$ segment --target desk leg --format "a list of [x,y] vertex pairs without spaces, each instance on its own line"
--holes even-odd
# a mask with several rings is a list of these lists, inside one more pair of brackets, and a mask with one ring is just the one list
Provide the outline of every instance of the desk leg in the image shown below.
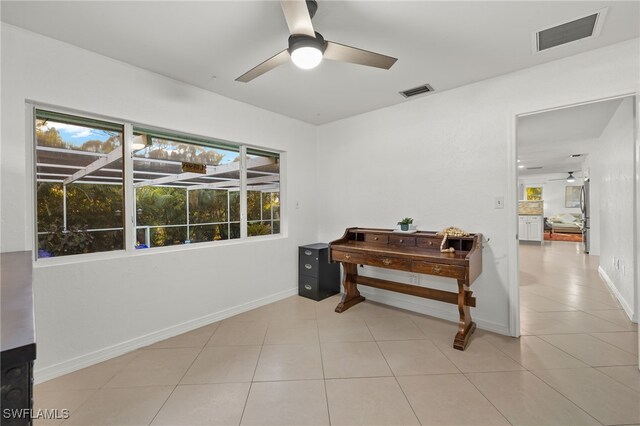
[[464,280],[458,280],[458,306],[460,317],[458,331],[455,337],[453,347],[459,350],[464,350],[472,333],[473,333],[477,325],[471,320],[470,309],[469,307],[465,302],[468,293],[471,297],[471,292]]
[[340,302],[334,311],[340,313],[354,305],[365,300],[365,297],[361,296],[357,288],[357,279],[358,273],[356,264],[346,263],[342,263],[344,270],[343,286],[345,291]]

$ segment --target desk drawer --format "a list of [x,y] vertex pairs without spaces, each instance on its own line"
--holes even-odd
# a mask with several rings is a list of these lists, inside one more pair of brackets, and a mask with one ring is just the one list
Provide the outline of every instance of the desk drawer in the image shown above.
[[459,279],[465,279],[465,268],[461,266],[458,266],[419,261],[413,261],[412,266],[412,271],[418,273],[443,276],[448,277]]
[[422,248],[426,248],[439,249],[442,242],[442,237],[437,237],[433,236],[435,237],[418,237],[416,243],[417,246]]
[[382,244],[388,244],[389,240],[389,236],[386,234],[380,234],[369,233],[365,234],[365,242],[369,243]]
[[358,253],[354,253],[334,250],[332,251],[333,261],[344,262],[350,263],[363,264],[365,263],[365,255]]
[[380,267],[384,268],[411,271],[411,261],[408,259],[386,256],[381,256],[367,255],[364,264],[372,266]]
[[412,247],[416,246],[416,238],[414,237],[401,236],[395,235],[393,235],[389,237],[389,243],[397,246],[408,247]]

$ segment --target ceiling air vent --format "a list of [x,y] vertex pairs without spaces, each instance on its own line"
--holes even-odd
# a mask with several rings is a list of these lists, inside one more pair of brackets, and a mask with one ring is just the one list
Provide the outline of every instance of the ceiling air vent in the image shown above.
[[590,37],[598,36],[604,16],[605,9],[601,10],[568,22],[549,28],[541,30],[535,33],[536,51],[538,52]]
[[541,166],[537,166],[535,167],[528,167],[525,169],[530,170],[538,170],[544,168]]
[[416,87],[404,91],[398,92],[406,98],[412,97],[418,95],[425,93],[433,92],[435,90],[429,84],[426,84]]

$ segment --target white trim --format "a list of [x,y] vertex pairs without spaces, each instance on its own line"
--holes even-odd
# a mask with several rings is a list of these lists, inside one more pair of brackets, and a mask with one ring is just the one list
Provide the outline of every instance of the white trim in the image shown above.
[[25,170],[30,172],[27,177],[28,199],[28,207],[27,212],[31,212],[30,220],[26,220],[27,227],[26,232],[27,238],[32,242],[24,247],[33,247],[32,260],[36,261],[39,246],[37,230],[37,205],[36,201],[37,187],[37,181],[36,177],[37,169],[37,153],[36,149],[37,145],[36,137],[35,114],[35,105],[28,102],[25,105],[25,123],[26,127],[25,136],[26,139],[25,144],[27,152],[25,156],[26,159]]
[[[636,239],[634,247],[635,252],[634,279],[633,279],[636,298],[635,303],[635,312],[637,318],[640,307],[640,224],[638,216],[640,212],[640,91],[635,94],[633,110],[634,116],[634,132],[635,164],[634,170],[635,174],[634,178],[635,192],[634,190],[636,214],[634,216],[635,230],[634,234]],[[638,367],[640,371],[640,339],[638,343],[639,356],[638,357]],[[638,337],[640,338],[640,327],[638,330]]]
[[627,303],[611,279],[603,268],[600,265],[598,268],[598,272],[603,281],[606,283],[610,290],[614,295],[631,321],[637,323],[637,318],[634,314],[632,307]]
[[239,154],[240,158],[239,162],[240,178],[240,238],[245,240],[248,236],[248,217],[247,213],[248,209],[247,190],[247,150],[246,146],[241,145]]
[[507,272],[508,283],[511,283],[508,289],[509,307],[509,322],[508,327],[510,336],[515,337],[520,337],[520,295],[519,272],[519,242],[518,189],[517,144],[517,125],[518,115],[513,116],[509,114],[508,121],[508,130],[512,140],[507,140],[507,193],[505,199],[505,205],[506,209],[508,230],[507,235],[507,249],[511,259],[508,263]]
[[34,371],[34,383],[41,383],[115,357],[152,344],[225,319],[233,316],[286,298],[297,294],[297,287],[276,293],[272,295],[217,312],[180,324],[160,330],[108,347],[47,367],[38,369],[36,359],[36,367]]
[[[437,308],[431,307],[395,296],[391,293],[386,291],[372,291],[368,289],[364,289],[364,286],[359,286],[360,293],[367,299],[376,302],[434,317],[458,323],[459,319],[458,313]],[[500,334],[510,336],[509,328],[505,325],[473,317],[473,320],[476,324],[478,328]]]
[[[280,225],[280,234],[284,237],[288,237],[289,219],[290,221],[288,199],[288,171],[287,152],[281,152],[279,159],[279,171],[280,175],[279,192]],[[316,226],[316,240],[317,238],[318,230]]]
[[[534,114],[562,109],[604,101],[638,95],[635,88],[620,90],[600,98],[577,99],[569,100],[564,104],[557,102],[550,103],[546,102],[530,107],[525,111],[512,110],[508,116],[508,122],[510,138],[507,148],[508,173],[507,180],[507,194],[505,202],[508,229],[515,230],[515,234],[508,233],[508,251],[507,256],[509,287],[509,327],[512,331],[511,336],[519,336],[519,318],[520,314],[519,293],[519,248],[517,238],[517,219],[518,214],[517,201],[517,139],[516,134],[518,118]],[[640,236],[635,235],[636,245],[640,243]],[[510,198],[514,196],[515,190],[515,201]],[[516,235],[516,238],[511,238],[511,235]],[[638,210],[634,212],[637,216]],[[636,290],[638,286],[636,281]]]
[[136,191],[134,187],[133,138],[133,126],[129,123],[125,123],[123,127],[123,148],[124,152],[123,161],[122,178],[124,204],[123,215],[124,237],[124,249],[126,253],[130,253],[134,251],[137,237],[136,230]]

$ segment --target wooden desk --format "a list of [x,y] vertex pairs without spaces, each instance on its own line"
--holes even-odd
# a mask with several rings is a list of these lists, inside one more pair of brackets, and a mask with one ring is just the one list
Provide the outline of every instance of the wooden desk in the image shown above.
[[[389,229],[355,228],[348,228],[340,239],[330,243],[330,260],[342,263],[344,270],[343,284],[345,292],[335,311],[339,313],[364,300],[357,288],[358,284],[435,300],[458,305],[460,319],[457,333],[452,347],[463,351],[476,325],[471,319],[469,307],[476,307],[476,300],[468,288],[482,272],[482,234],[472,234],[467,237],[449,237],[445,247],[454,247],[456,251],[452,253],[442,253],[439,248],[443,239],[432,232],[399,233]],[[451,292],[358,275],[357,266],[359,264],[423,274],[441,276],[457,279],[458,292]]]

